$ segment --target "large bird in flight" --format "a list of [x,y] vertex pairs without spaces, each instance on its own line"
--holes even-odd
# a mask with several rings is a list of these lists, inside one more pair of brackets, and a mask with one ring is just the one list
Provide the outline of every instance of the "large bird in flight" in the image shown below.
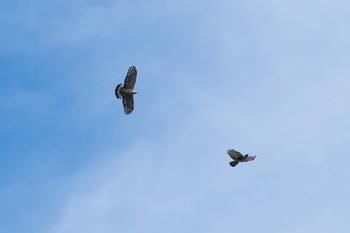
[[234,167],[240,162],[244,162],[251,161],[255,159],[256,155],[254,156],[249,156],[249,154],[246,154],[244,155],[237,151],[232,149],[228,149],[230,150],[227,150],[227,154],[234,160],[229,163],[232,167]]
[[115,94],[118,99],[122,99],[125,114],[129,114],[133,111],[134,107],[134,104],[133,95],[138,93],[134,91],[134,88],[136,80],[137,75],[137,71],[135,66],[131,66],[128,70],[127,74],[124,81],[124,85],[121,84],[121,83],[116,86],[115,90]]

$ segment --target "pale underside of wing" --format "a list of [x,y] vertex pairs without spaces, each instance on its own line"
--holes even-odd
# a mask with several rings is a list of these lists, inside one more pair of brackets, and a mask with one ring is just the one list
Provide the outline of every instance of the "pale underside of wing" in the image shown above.
[[137,71],[135,66],[131,66],[128,70],[126,77],[124,81],[124,88],[134,90],[135,82],[136,84]]
[[257,157],[255,156],[248,156],[246,157],[241,161],[246,162],[251,161],[255,159]]
[[134,104],[133,95],[127,95],[123,96],[123,102],[124,110],[125,114],[129,114],[133,111],[134,107]]

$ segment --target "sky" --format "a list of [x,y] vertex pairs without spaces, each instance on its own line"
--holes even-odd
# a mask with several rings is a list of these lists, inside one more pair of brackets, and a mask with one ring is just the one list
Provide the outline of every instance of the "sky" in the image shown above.
[[[207,233],[258,232],[263,233],[350,232],[349,176],[350,86],[350,30],[350,2],[341,0],[163,0],[119,0],[66,0],[38,1],[3,0],[0,4],[0,231],[15,233],[110,233],[114,232],[143,233]],[[127,69],[134,64],[138,70],[134,111],[129,115],[124,114],[121,101],[114,96],[115,85],[124,81]],[[230,148],[257,156],[253,162],[239,164],[234,168],[229,166],[230,159],[225,151]]]

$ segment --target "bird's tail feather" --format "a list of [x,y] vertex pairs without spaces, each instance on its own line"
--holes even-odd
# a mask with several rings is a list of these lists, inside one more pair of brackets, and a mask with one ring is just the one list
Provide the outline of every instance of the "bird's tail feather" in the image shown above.
[[231,161],[229,164],[233,167],[234,167],[240,162],[237,160],[233,160],[235,161]]
[[115,94],[118,99],[121,99],[122,97],[122,96],[121,92],[120,92],[123,87],[123,85],[122,84],[118,84],[116,88],[115,89]]

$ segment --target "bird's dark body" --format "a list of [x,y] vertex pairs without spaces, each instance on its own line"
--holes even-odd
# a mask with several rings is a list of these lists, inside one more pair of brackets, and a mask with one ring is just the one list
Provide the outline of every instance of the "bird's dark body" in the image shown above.
[[128,70],[126,77],[124,81],[124,85],[120,84],[117,85],[115,89],[115,94],[118,99],[123,99],[123,105],[125,114],[130,114],[134,109],[134,104],[133,95],[137,93],[134,90],[135,82],[136,84],[137,71],[135,66],[131,66]]
[[249,154],[246,154],[244,155],[237,151],[232,149],[228,149],[230,150],[227,150],[227,154],[234,160],[229,163],[232,167],[235,167],[238,163],[242,162],[246,162],[254,160],[256,156],[249,156]]

